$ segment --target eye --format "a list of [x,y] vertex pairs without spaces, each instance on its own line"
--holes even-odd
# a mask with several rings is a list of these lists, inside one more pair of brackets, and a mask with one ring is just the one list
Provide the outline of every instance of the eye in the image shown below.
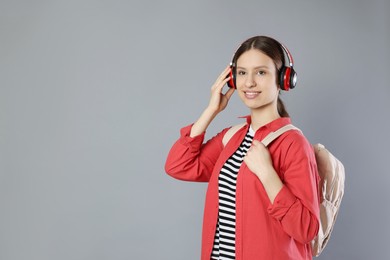
[[266,71],[260,70],[262,71],[258,71],[257,74],[260,75],[265,75],[266,73]]
[[239,70],[237,73],[237,75],[244,75],[247,73],[245,71]]

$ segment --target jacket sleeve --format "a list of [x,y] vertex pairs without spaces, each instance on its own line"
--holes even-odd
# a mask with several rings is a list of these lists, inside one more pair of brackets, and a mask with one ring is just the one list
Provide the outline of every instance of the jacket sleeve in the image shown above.
[[277,195],[273,203],[268,209],[269,214],[279,220],[285,232],[299,242],[304,244],[308,243],[316,237],[319,229],[319,197],[318,188],[319,178],[313,149],[310,143],[300,133],[298,138],[294,138],[287,149],[287,153],[285,157],[283,182],[284,186]]
[[208,182],[215,164],[223,148],[222,139],[227,130],[225,129],[205,143],[203,144],[205,132],[195,137],[190,137],[190,135],[192,124],[182,128],[180,137],[173,145],[168,154],[165,165],[165,170],[168,175],[180,180],[200,182]]

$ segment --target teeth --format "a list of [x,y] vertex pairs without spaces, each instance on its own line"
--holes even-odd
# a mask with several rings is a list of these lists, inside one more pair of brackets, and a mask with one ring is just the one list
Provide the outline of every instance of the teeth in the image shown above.
[[245,92],[244,92],[246,97],[250,99],[256,98],[261,92],[253,91],[247,91]]

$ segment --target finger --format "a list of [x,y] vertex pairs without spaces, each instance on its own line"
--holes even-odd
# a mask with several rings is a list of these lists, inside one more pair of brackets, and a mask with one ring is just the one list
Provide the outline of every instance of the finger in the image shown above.
[[226,77],[230,72],[231,71],[231,67],[229,64],[226,68],[225,66],[224,72],[223,70],[222,76]]
[[228,77],[224,79],[215,85],[216,92],[217,90],[220,93],[222,93],[222,90],[225,85],[230,79],[230,77]]
[[261,144],[261,142],[257,140],[253,140],[252,143],[253,146],[257,146]]
[[247,154],[246,156],[244,156],[243,160],[247,165],[249,162],[249,160]]
[[[228,74],[221,74],[215,82],[213,86],[212,85],[212,89],[222,89],[223,86],[230,80],[230,76],[228,76]],[[223,75],[223,77],[221,76]]]
[[254,149],[254,148],[252,145],[247,151],[246,156],[250,155],[253,151]]
[[218,79],[220,80],[224,80],[229,74],[231,69],[229,64],[222,72],[219,76]]
[[226,98],[229,100],[231,97],[235,90],[234,88],[229,88],[229,89],[225,94]]

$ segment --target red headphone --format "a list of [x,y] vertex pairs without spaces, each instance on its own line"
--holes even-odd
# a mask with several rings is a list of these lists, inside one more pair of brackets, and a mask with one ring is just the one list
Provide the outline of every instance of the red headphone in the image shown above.
[[[280,70],[279,77],[279,83],[282,90],[287,91],[291,89],[295,88],[297,81],[297,74],[293,68],[293,59],[291,54],[287,48],[282,44],[275,40],[281,47],[285,56],[287,56],[288,62],[288,67],[284,64]],[[235,60],[232,60],[230,64],[231,69],[229,74],[230,78],[230,79],[227,83],[228,86],[236,89],[236,65],[234,61]],[[233,59],[234,58],[235,55],[233,55]]]

